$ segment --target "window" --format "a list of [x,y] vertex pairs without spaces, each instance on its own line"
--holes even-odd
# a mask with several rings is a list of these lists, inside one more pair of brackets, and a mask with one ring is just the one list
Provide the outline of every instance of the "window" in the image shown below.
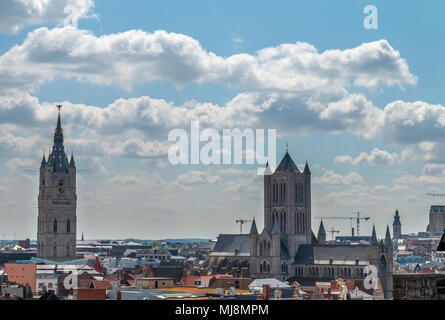
[[56,233],[57,233],[57,221],[58,220],[54,219],[53,224],[53,232]]
[[58,243],[54,242],[53,249],[53,256],[56,257],[57,255],[57,244]]
[[69,257],[70,255],[70,245],[71,244],[67,243],[66,248],[66,256]]
[[67,233],[70,233],[71,232],[70,223],[70,219],[67,219],[66,230]]

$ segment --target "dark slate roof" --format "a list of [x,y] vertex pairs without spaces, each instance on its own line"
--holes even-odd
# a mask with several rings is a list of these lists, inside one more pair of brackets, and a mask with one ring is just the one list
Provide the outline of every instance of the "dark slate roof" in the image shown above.
[[286,246],[283,242],[284,241],[280,241],[280,258],[283,259],[290,259],[290,256],[288,250]]
[[326,236],[326,233],[324,228],[323,221],[321,220],[318,232],[319,237],[320,236]]
[[332,257],[335,265],[337,260],[339,265],[340,264],[345,261],[356,261],[357,259],[361,262],[369,260],[369,246],[365,245],[352,245],[354,246],[339,244],[318,244],[314,245],[306,244],[302,244],[299,248],[295,256],[295,264],[315,264],[316,261],[324,261],[328,262]]
[[276,219],[271,233],[272,234],[281,234],[278,222]]
[[255,220],[254,218],[251,226],[250,233],[248,234],[258,234],[258,233]]
[[285,156],[284,156],[276,170],[275,173],[278,172],[296,172],[301,173],[290,156],[288,152],[286,152]]
[[236,249],[239,253],[250,254],[250,235],[246,234],[220,234],[214,249],[213,252],[229,253],[234,254]]
[[156,277],[167,278],[171,278],[175,279],[175,282],[179,282],[182,279],[183,275],[183,267],[177,266],[172,266],[174,267],[168,266],[162,266],[160,267],[154,267],[152,268],[154,276]]
[[311,244],[303,244],[301,245],[300,245],[295,257],[294,263],[297,264],[314,264],[314,254],[313,245]]
[[312,230],[311,231],[311,243],[313,244],[317,244],[319,243],[317,238]]

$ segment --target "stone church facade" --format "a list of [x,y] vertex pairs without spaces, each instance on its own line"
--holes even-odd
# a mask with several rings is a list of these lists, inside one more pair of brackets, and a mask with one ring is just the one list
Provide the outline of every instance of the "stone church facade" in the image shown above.
[[77,222],[76,213],[77,204],[76,185],[76,168],[73,155],[69,161],[65,151],[64,145],[63,130],[61,124],[60,106],[58,106],[59,110],[56,129],[54,135],[54,144],[50,153],[47,159],[43,156],[40,168],[40,172],[38,204],[37,257],[53,261],[61,261],[72,260],[76,258],[76,226]]
[[371,240],[368,244],[351,245],[347,244],[334,244],[326,243],[326,234],[322,221],[319,228],[318,237],[313,233],[311,223],[311,172],[307,162],[302,173],[298,168],[287,151],[277,169],[272,173],[270,167],[266,167],[264,178],[264,229],[259,233],[254,219],[249,235],[220,235],[214,251],[210,256],[210,265],[215,264],[222,259],[230,261],[241,259],[249,261],[249,273],[252,278],[275,278],[281,280],[296,281],[302,284],[313,284],[317,281],[329,281],[339,277],[347,279],[362,279],[366,277],[367,266],[374,265],[377,269],[379,280],[387,299],[392,297],[393,246],[388,226],[384,240],[378,241],[376,235],[375,228],[373,228]]

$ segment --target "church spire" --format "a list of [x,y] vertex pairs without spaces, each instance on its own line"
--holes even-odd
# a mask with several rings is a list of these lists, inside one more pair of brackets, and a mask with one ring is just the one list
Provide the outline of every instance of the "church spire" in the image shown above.
[[323,221],[321,220],[318,232],[318,236],[326,236],[325,227],[324,229]]
[[385,238],[385,245],[388,246],[392,246],[392,242],[390,232],[388,224],[387,226]]
[[75,168],[75,164],[73,152],[72,153],[69,165],[71,168]]
[[255,218],[253,218],[253,221],[251,226],[250,233],[248,234],[253,235],[258,234],[258,233],[256,225]]
[[370,245],[378,245],[378,243],[375,229],[375,225],[373,225],[372,234],[371,238]]
[[54,146],[57,147],[63,147],[63,130],[61,124],[61,110],[62,106],[61,105],[57,105],[58,111],[59,109],[58,115],[57,126],[55,130],[54,139]]
[[41,164],[41,168],[44,168],[46,165],[45,153],[43,153],[42,161]]

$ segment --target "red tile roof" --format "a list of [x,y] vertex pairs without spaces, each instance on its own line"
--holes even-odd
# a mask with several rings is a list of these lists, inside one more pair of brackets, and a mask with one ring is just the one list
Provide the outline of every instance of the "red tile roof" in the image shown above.
[[95,290],[96,289],[104,289],[109,290],[113,289],[113,288],[112,284],[108,281],[105,280],[101,281],[97,280],[93,280]]

